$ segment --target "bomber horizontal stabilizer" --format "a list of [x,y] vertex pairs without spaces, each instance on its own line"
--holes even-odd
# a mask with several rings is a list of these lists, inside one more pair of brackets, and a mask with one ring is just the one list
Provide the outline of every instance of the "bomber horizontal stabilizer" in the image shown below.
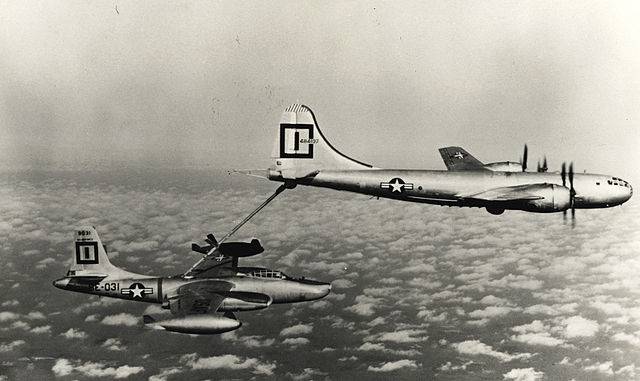
[[268,170],[264,169],[257,169],[241,170],[237,170],[233,169],[228,171],[229,176],[230,175],[235,174],[240,174],[248,176],[256,177],[261,178],[268,179]]

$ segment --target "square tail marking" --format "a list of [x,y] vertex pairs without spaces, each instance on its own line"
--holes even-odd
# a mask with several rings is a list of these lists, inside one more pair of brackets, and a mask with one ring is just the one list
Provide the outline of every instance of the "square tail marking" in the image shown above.
[[309,124],[292,124],[282,123],[280,126],[279,140],[280,144],[280,158],[313,158],[314,144],[318,142],[314,137],[313,125]]
[[79,242],[77,240],[75,244],[76,248],[76,264],[99,264],[98,255],[98,243],[94,241],[84,242]]

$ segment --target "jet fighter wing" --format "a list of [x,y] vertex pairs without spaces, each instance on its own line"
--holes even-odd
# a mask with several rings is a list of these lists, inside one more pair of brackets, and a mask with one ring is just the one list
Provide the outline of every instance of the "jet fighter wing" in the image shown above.
[[475,200],[493,202],[525,201],[544,199],[545,198],[533,190],[540,190],[540,184],[528,184],[524,185],[514,186],[496,188],[470,195],[459,195],[461,199]]
[[449,171],[483,170],[486,170],[483,163],[474,157],[461,147],[453,146],[449,147],[440,148],[439,151],[446,166]]
[[201,281],[199,282],[189,283],[178,288],[176,297],[171,298],[170,305],[171,313],[182,316],[187,315],[213,313],[220,307],[225,297],[224,293],[230,290],[233,286],[231,283],[223,281]]

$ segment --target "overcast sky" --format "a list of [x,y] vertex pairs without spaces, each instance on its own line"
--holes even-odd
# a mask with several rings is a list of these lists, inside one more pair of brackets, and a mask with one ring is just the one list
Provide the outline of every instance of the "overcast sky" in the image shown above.
[[380,167],[444,168],[436,148],[445,145],[462,145],[483,161],[518,160],[525,141],[530,146],[531,167],[546,152],[554,169],[564,160],[576,162],[576,168],[640,179],[640,134],[637,127],[640,117],[640,8],[635,2],[481,2],[455,1],[355,3],[331,2],[154,2],[104,1],[33,2],[7,1],[0,8],[0,159],[3,167],[108,168],[121,165],[162,167],[191,166],[261,168],[268,166],[276,126],[283,108],[297,100],[310,106],[333,144],[349,155]]

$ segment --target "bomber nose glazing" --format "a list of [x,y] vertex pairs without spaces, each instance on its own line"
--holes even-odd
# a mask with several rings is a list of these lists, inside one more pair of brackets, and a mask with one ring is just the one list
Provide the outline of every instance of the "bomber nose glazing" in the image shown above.
[[629,200],[633,194],[633,189],[631,185],[631,184],[624,180],[620,179],[619,178],[619,183],[624,187],[623,192],[622,199],[622,203],[623,203]]

